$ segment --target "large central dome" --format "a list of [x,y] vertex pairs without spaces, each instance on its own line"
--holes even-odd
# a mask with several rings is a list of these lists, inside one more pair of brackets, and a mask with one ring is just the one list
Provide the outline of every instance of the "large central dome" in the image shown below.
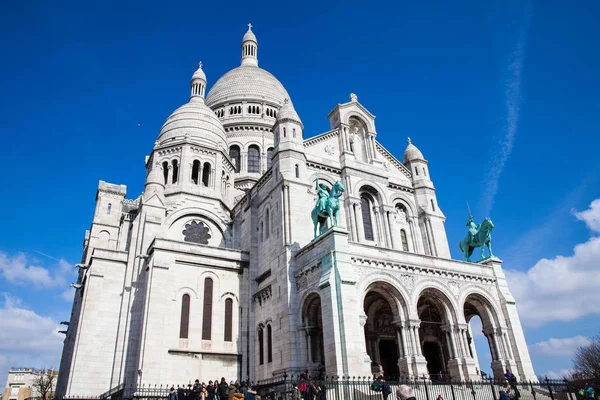
[[211,107],[233,100],[252,100],[261,102],[272,103],[282,106],[285,98],[289,98],[287,91],[279,81],[269,72],[257,66],[249,65],[243,65],[228,72],[219,79],[210,90],[206,98],[206,104]]

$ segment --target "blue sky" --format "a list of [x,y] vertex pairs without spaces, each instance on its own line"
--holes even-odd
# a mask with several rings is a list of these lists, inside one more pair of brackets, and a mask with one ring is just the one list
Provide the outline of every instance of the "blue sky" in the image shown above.
[[[418,2],[302,2],[289,5],[279,2],[99,2],[11,2],[0,14],[1,75],[3,79],[0,111],[5,190],[0,198],[0,288],[3,320],[18,319],[40,327],[34,333],[19,324],[4,324],[0,340],[0,368],[15,365],[49,366],[58,364],[61,340],[53,331],[59,321],[69,319],[73,266],[81,257],[83,234],[90,224],[98,180],[128,185],[128,198],[138,197],[144,182],[144,156],[149,154],[162,123],[175,108],[187,101],[189,79],[201,59],[210,87],[221,75],[240,64],[240,39],[251,21],[259,41],[259,65],[273,73],[286,87],[303,121],[307,138],[328,130],[327,114],[336,104],[346,102],[351,91],[376,117],[378,140],[400,159],[409,135],[429,161],[454,258],[461,258],[456,244],[465,235],[466,201],[479,221],[488,215],[495,221],[494,247],[513,283],[536,372],[541,374],[570,367],[570,351],[600,329],[597,301],[600,203],[592,204],[600,195],[600,169],[596,155],[600,140],[600,53],[598,49],[600,3],[591,1],[508,1]],[[476,339],[482,360],[489,351],[480,337]]]

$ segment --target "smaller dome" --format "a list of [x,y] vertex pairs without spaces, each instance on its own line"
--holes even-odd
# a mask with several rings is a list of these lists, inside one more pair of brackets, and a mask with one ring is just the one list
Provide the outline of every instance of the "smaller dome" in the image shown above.
[[147,191],[152,189],[157,190],[164,189],[164,176],[158,163],[154,163],[146,179],[146,183],[145,185]]
[[205,81],[206,83],[206,76],[202,69],[202,62],[199,62],[199,66],[198,68],[193,75],[191,79],[192,81],[195,80],[199,79]]
[[189,102],[181,106],[171,114],[162,127],[157,140],[159,145],[174,139],[187,137],[192,138],[216,149],[221,148],[225,149],[228,147],[223,126],[217,116],[209,107],[204,104],[203,98],[197,96],[191,98]]
[[276,122],[281,122],[286,120],[290,120],[302,124],[300,118],[295,110],[295,109],[289,98],[285,98],[284,103],[277,114]]
[[416,146],[412,144],[412,142],[410,138],[407,139],[408,144],[405,150],[403,158],[403,163],[406,163],[415,160],[424,160],[423,154],[421,152]]
[[257,43],[257,39],[254,33],[252,32],[251,27],[252,27],[250,23],[249,25],[249,29],[248,30],[243,37],[242,42],[249,41],[253,41]]

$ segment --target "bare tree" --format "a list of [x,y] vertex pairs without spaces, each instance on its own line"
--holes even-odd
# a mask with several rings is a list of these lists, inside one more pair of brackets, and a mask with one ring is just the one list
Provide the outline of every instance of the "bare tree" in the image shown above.
[[593,337],[588,345],[581,346],[575,351],[575,355],[573,361],[573,366],[575,371],[574,375],[584,379],[589,379],[600,380],[600,335],[597,335]]
[[54,388],[54,383],[56,376],[56,372],[52,368],[44,370],[41,370],[34,380],[33,382],[33,386],[37,391],[41,400],[48,400],[52,397],[52,393]]

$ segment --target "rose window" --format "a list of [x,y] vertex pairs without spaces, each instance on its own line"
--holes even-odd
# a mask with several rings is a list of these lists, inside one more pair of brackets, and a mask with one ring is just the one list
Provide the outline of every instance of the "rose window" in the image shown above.
[[192,221],[186,224],[183,231],[184,241],[194,243],[203,244],[207,244],[211,236],[209,228],[203,222],[199,221]]

